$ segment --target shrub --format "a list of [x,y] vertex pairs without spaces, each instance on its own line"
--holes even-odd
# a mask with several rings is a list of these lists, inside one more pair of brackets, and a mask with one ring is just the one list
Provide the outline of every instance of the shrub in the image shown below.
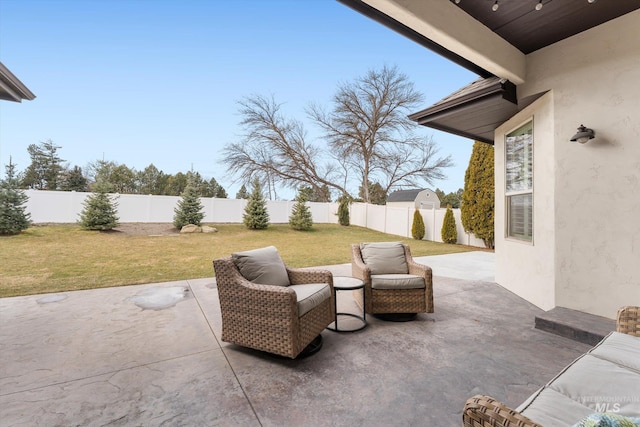
[[243,216],[243,222],[246,227],[250,229],[266,229],[269,225],[269,217],[266,205],[266,201],[264,200],[259,180],[256,178],[253,183],[253,189],[245,208],[245,212]]
[[478,238],[483,239],[486,248],[494,248],[494,211],[495,207],[494,174],[494,146],[476,141],[474,145],[468,167],[465,173],[465,181],[464,190],[462,195],[461,214],[462,223],[467,233],[472,233]]
[[174,210],[174,219],[173,223],[176,228],[180,229],[184,226],[190,224],[200,226],[205,214],[202,212],[203,206],[201,203],[198,190],[194,184],[193,179],[189,178],[185,187],[181,195],[182,199],[178,202],[177,206]]
[[289,218],[289,223],[291,227],[295,230],[303,231],[307,231],[311,229],[313,224],[312,214],[309,208],[306,204],[306,196],[304,191],[300,191],[296,198],[296,202],[292,209],[292,213]]
[[445,215],[441,232],[442,241],[445,243],[453,244],[457,243],[457,231],[455,219],[452,209],[448,205]]
[[119,220],[117,213],[117,202],[109,196],[110,184],[99,180],[94,186],[93,193],[87,197],[83,203],[84,207],[80,214],[79,223],[83,229],[92,230],[101,230],[103,231],[110,230],[118,226]]
[[339,200],[338,215],[339,224],[343,226],[350,226],[350,216],[349,209],[350,199],[347,195],[342,195]]
[[28,200],[28,196],[18,188],[18,180],[15,174],[15,165],[10,161],[6,168],[6,176],[5,180],[0,181],[0,234],[7,235],[18,234],[29,227],[31,223],[29,213],[25,212],[26,208],[24,205]]
[[412,227],[411,231],[413,239],[420,240],[424,239],[425,233],[425,226],[423,218],[419,210],[417,208],[414,212]]

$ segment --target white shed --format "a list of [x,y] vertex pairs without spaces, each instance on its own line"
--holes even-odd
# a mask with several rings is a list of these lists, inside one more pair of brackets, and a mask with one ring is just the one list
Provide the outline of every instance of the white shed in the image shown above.
[[417,209],[433,209],[431,208],[440,209],[440,201],[436,193],[429,189],[413,189],[411,190],[397,190],[388,195],[387,200],[387,205],[393,207],[414,207]]

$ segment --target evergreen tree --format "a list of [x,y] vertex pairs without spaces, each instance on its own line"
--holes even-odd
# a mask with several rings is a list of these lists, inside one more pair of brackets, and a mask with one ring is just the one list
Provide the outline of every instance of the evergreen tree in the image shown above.
[[351,201],[350,197],[345,194],[338,199],[339,203],[338,212],[338,220],[340,225],[345,226],[350,226],[350,220],[349,205]]
[[294,230],[307,231],[311,229],[313,224],[312,214],[309,208],[306,204],[306,200],[307,200],[305,192],[301,189],[296,199],[296,203],[294,205],[292,209],[292,213],[289,218],[289,224]]
[[82,170],[79,166],[73,166],[75,168],[66,170],[61,174],[59,181],[59,189],[63,191],[75,191],[82,192],[87,191],[88,187],[88,182],[87,178],[83,175]]
[[[386,205],[387,195],[385,190],[380,183],[376,182],[369,182],[368,186],[369,196],[369,203],[379,205]],[[364,188],[360,185],[358,195],[360,200],[364,200]]]
[[425,226],[423,218],[419,210],[417,208],[414,212],[412,227],[412,237],[417,240],[422,240],[425,235]]
[[457,243],[457,231],[455,219],[453,212],[450,206],[448,206],[445,215],[441,232],[442,241],[445,243],[453,244]]
[[38,144],[32,144],[28,146],[27,150],[31,158],[31,163],[25,171],[22,184],[24,187],[41,190],[58,190],[58,181],[59,175],[64,171],[63,161],[58,155],[56,151],[62,147],[54,144],[52,140],[46,141],[42,141]]
[[187,175],[179,171],[176,175],[169,175],[165,189],[164,194],[169,195],[177,196],[182,194],[187,185],[188,178]]
[[211,197],[222,198],[227,198],[228,196],[226,190],[214,179],[216,178],[211,178],[209,182],[209,186],[211,190]]
[[164,192],[169,176],[159,169],[152,163],[143,170],[136,172],[136,186],[138,194],[143,194],[160,195]]
[[236,194],[236,199],[248,199],[250,195],[245,185],[243,184],[240,189]]
[[465,184],[462,196],[461,215],[462,223],[466,232],[471,233],[483,240],[486,247],[494,248],[494,212],[495,202],[494,179],[494,146],[476,141],[474,144],[470,162],[465,174]]
[[259,180],[256,178],[253,183],[253,189],[248,201],[243,218],[243,222],[246,227],[250,229],[266,229],[269,224],[269,215],[266,206],[266,202],[263,196],[261,186]]
[[92,230],[110,230],[118,226],[119,219],[117,215],[117,202],[111,198],[109,192],[112,187],[109,183],[102,181],[97,181],[93,187],[93,193],[87,197],[83,204],[84,207],[80,214],[79,223],[83,229]]
[[26,208],[24,205],[27,201],[28,197],[24,192],[19,189],[19,181],[16,176],[15,167],[10,157],[9,164],[5,166],[6,178],[0,182],[0,234],[7,235],[18,234],[29,227],[31,223],[29,213],[25,212]]
[[216,192],[214,197],[219,198],[228,198],[228,194],[224,188],[220,185],[217,186]]
[[190,177],[185,188],[181,195],[182,199],[178,203],[177,207],[174,210],[175,214],[173,223],[176,228],[180,229],[184,226],[190,224],[200,226],[205,214],[202,212],[203,208],[199,196],[199,192],[192,177]]

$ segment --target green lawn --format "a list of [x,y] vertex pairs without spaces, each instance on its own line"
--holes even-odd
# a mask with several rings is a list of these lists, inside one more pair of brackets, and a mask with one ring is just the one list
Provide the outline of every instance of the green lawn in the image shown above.
[[365,241],[403,241],[410,244],[413,256],[420,256],[462,252],[479,249],[470,247],[406,239],[354,226],[346,227],[328,224],[316,224],[310,232],[293,231],[287,224],[272,225],[266,230],[255,231],[238,224],[215,225],[219,233],[158,236],[134,236],[116,232],[85,231],[74,225],[57,225],[35,226],[16,236],[0,236],[0,297],[5,297],[106,287],[200,278],[213,276],[212,259],[228,256],[233,252],[273,245],[277,247],[284,261],[292,267],[305,267],[349,263],[350,259],[350,244]]

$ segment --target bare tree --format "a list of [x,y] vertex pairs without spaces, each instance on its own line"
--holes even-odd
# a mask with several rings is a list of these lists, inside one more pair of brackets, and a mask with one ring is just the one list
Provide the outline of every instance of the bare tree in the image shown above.
[[240,124],[247,130],[241,142],[229,144],[223,150],[223,162],[231,172],[244,182],[252,182],[255,176],[268,185],[272,185],[276,182],[288,187],[294,188],[302,184],[310,186],[320,192],[323,184],[344,194],[347,190],[337,183],[339,178],[331,164],[323,165],[319,148],[306,142],[306,133],[301,122],[284,117],[280,111],[281,104],[277,104],[274,99],[255,95],[239,102],[242,119]]
[[320,193],[324,185],[342,195],[348,194],[347,186],[352,176],[356,177],[362,189],[364,202],[370,202],[369,186],[371,182],[379,182],[387,194],[392,187],[417,186],[422,181],[444,178],[443,169],[452,165],[451,157],[436,157],[438,149],[432,139],[422,140],[411,132],[417,125],[408,119],[407,114],[422,101],[422,95],[415,90],[413,84],[395,68],[384,67],[379,71],[369,71],[365,76],[340,85],[334,97],[331,111],[327,112],[318,106],[311,105],[306,113],[324,132],[328,145],[326,151],[306,141],[306,133],[301,122],[284,117],[274,99],[254,95],[239,102],[242,119],[241,124],[246,132],[241,142],[229,144],[225,147],[222,161],[230,171],[245,183],[257,176],[267,185],[278,184],[293,188],[305,185]]
[[391,188],[401,186],[419,186],[420,181],[430,182],[444,177],[443,169],[452,165],[451,156],[435,158],[438,151],[437,146],[431,138],[424,140],[415,136],[411,131],[417,126],[406,116],[422,102],[423,97],[397,68],[384,66],[380,71],[371,70],[364,76],[340,85],[333,99],[333,108],[329,113],[317,106],[311,106],[308,111],[309,116],[324,130],[330,145],[330,150],[336,158],[344,159],[351,169],[358,172],[364,202],[371,202],[369,187],[371,182],[379,182],[388,194]]

